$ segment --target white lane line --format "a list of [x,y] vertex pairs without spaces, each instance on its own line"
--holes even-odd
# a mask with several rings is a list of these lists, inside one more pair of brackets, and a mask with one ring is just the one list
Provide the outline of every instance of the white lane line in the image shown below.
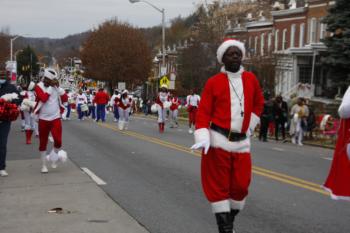
[[273,147],[272,150],[281,151],[286,151],[284,149],[276,147]]
[[92,172],[92,171],[85,167],[81,167],[82,170],[94,181],[99,185],[106,185],[107,183],[105,182],[100,178]]
[[327,160],[332,161],[334,159],[330,157],[323,157],[324,160]]

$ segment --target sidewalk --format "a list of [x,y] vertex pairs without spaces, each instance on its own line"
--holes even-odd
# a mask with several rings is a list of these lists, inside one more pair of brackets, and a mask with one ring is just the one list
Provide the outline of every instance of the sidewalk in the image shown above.
[[[17,160],[8,160],[7,165],[8,177],[0,177],[0,232],[3,233],[145,233],[149,232],[130,216],[100,189],[95,182],[90,179],[86,174],[70,161],[54,170],[52,168],[48,174],[40,174],[41,161],[37,159],[38,153],[35,149],[31,148],[25,158],[18,157],[28,148],[33,146],[24,145],[24,136],[18,132],[18,124],[13,124],[9,140],[8,156]],[[62,208],[62,213],[50,213],[47,211],[57,207]]]

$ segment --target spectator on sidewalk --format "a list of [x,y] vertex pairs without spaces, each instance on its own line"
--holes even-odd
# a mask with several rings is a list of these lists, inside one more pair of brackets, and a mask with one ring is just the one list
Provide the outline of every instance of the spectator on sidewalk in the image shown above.
[[260,125],[259,140],[265,142],[267,142],[267,137],[269,126],[269,125],[272,121],[273,115],[273,102],[271,98],[270,93],[266,91],[264,94],[264,100],[265,98],[263,111],[260,118]]
[[[8,176],[8,174],[6,170],[6,165],[7,145],[8,137],[10,130],[11,125],[11,121],[7,120],[4,120],[0,121],[0,176],[3,177]],[[20,99],[15,99],[12,97],[5,97],[6,94],[11,94],[15,93],[15,94],[19,95],[19,93],[16,87],[10,83],[6,76],[0,76],[0,99],[17,104],[18,105],[21,103]]]
[[275,99],[273,107],[273,116],[275,124],[275,138],[277,142],[279,140],[278,133],[279,135],[279,130],[281,130],[283,143],[286,139],[285,134],[285,126],[288,120],[288,107],[287,102],[284,101],[282,96],[280,95],[278,95]]
[[330,194],[331,198],[335,200],[345,200],[350,201],[350,143],[349,145],[350,139],[350,86],[346,92],[344,96],[341,104],[338,110],[339,115],[341,119],[340,126],[338,133],[337,141],[335,149],[331,167],[326,181],[324,187]]
[[307,130],[307,118],[309,114],[309,110],[307,106],[305,104],[305,99],[303,98],[299,98],[296,104],[292,107],[291,112],[291,114],[290,134],[292,138],[292,143],[294,144],[298,143],[299,147],[303,145],[302,141],[303,141],[304,132]]
[[[47,157],[47,146],[50,132],[54,141],[54,149],[50,152],[50,156],[57,157],[59,153],[62,146],[62,128],[61,115],[64,111],[64,107],[63,103],[67,101],[68,97],[63,89],[59,87],[59,83],[57,79],[57,74],[55,70],[51,68],[47,68],[44,72],[44,76],[43,81],[39,82],[35,87],[36,101],[37,103],[34,109],[34,113],[38,114],[39,124],[39,138],[40,144],[39,149],[41,156],[42,164],[41,173],[49,173],[46,165]],[[52,160],[52,168],[56,168],[56,164],[54,160]]]
[[312,107],[309,106],[308,109],[309,107],[309,114],[307,118],[307,127],[308,139],[312,139],[314,138],[313,135],[313,131],[316,127],[316,116]]
[[94,100],[94,104],[95,102],[97,106],[96,107],[97,111],[96,109],[97,114],[96,121],[97,122],[100,120],[102,120],[102,122],[105,122],[106,114],[106,105],[108,104],[109,100],[110,99],[108,94],[106,93],[102,87],[101,87],[96,94]]

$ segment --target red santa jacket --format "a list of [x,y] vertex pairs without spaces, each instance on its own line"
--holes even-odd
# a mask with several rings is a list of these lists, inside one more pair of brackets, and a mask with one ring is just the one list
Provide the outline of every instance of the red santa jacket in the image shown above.
[[120,100],[119,98],[117,103],[118,107],[119,107],[125,110],[128,108],[130,108],[132,104],[132,99],[128,97],[125,99],[124,100],[121,96]]
[[99,105],[105,105],[107,104],[109,100],[109,96],[106,92],[102,91],[98,91],[96,94],[93,102]]
[[[34,108],[34,113],[39,113],[41,107],[44,103],[48,101],[49,98],[51,93],[52,93],[53,89],[52,87],[45,87],[43,83],[41,82],[35,86],[34,92],[35,90],[36,100],[36,105]],[[60,97],[59,100],[60,107],[60,111],[61,115],[63,113],[65,108],[63,104],[61,104],[68,101],[68,96],[62,88],[58,88],[58,93]]]
[[160,92],[159,92],[155,102],[163,109],[164,108],[164,104],[166,101],[170,101],[169,95],[168,93]]
[[[221,72],[214,76],[209,78],[201,95],[201,99],[196,117],[196,124],[195,141],[197,142],[205,140],[210,140],[210,146],[219,147],[227,151],[238,152],[250,152],[250,139],[238,142],[230,142],[223,136],[211,130],[209,132],[210,124],[213,123],[225,129],[231,129],[231,101],[229,81],[226,73]],[[263,109],[264,101],[263,95],[258,81],[253,73],[245,71],[241,74],[244,96],[244,114],[241,133],[247,133],[249,128],[255,128],[259,121],[259,117]]]
[[180,105],[180,101],[177,97],[173,97],[171,101],[171,103],[170,110],[173,111],[177,109],[178,109],[179,105]]

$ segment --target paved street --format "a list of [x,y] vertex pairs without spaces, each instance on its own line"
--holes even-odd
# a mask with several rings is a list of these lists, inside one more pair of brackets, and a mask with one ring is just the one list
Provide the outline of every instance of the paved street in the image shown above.
[[[210,207],[203,195],[200,182],[200,156],[198,152],[193,153],[188,149],[193,142],[193,136],[187,133],[187,128],[182,126],[178,129],[167,129],[163,135],[158,135],[155,118],[132,117],[128,131],[124,132],[117,131],[117,125],[110,120],[105,124],[93,122],[89,120],[81,122],[74,120],[64,122],[64,149],[68,151],[70,158],[77,166],[89,169],[106,184],[100,186],[115,202],[149,231],[153,233],[212,233],[217,231],[214,217],[211,213]],[[350,203],[332,201],[320,187],[327,175],[331,161],[332,151],[327,149],[306,146],[302,147],[297,147],[293,145],[273,142],[263,143],[253,139],[253,151],[254,175],[246,208],[237,218],[236,227],[239,233],[345,233],[350,232]],[[24,143],[24,137],[19,139],[10,136],[11,144]],[[16,154],[9,161],[19,159]],[[81,191],[81,196],[89,194]],[[12,130],[18,130],[15,125]],[[37,147],[36,141],[33,147]],[[18,157],[23,158],[23,154]]]

